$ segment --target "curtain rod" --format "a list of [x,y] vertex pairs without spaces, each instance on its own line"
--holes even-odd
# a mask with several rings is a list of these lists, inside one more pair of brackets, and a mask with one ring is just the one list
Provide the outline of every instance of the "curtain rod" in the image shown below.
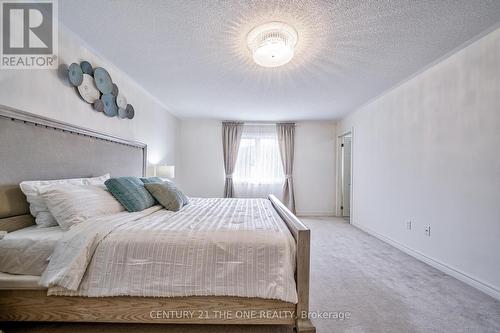
[[255,125],[272,126],[278,124],[292,124],[297,125],[293,122],[244,122],[244,125]]
[[244,121],[222,121],[222,123],[243,123],[243,125],[250,125],[269,126],[273,126],[277,124],[293,124],[297,127],[297,123],[292,121],[286,121],[280,122],[282,121],[273,122],[269,122],[265,121],[261,122],[257,121],[252,121],[248,122]]

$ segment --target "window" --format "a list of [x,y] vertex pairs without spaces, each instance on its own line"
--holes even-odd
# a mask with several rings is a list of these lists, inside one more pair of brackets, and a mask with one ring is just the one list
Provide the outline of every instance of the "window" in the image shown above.
[[284,177],[275,126],[273,125],[244,125],[243,131],[233,178],[235,189],[235,195],[238,197],[266,197],[270,194],[281,195],[281,190],[284,181]]

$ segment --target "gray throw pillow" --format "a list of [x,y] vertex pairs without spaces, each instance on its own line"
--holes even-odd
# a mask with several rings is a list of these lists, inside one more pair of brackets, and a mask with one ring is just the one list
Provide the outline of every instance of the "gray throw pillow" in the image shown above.
[[105,184],[109,192],[130,212],[137,212],[146,209],[155,205],[155,200],[145,188],[143,183],[138,177],[119,177],[117,178],[111,178],[105,181]]
[[184,197],[187,198],[173,183],[169,182],[163,182],[161,183],[150,183],[144,184],[145,187],[151,194],[165,209],[176,212],[180,210],[184,205]]
[[144,177],[139,179],[145,184],[150,183],[160,183],[164,181],[160,178],[155,176],[156,177]]

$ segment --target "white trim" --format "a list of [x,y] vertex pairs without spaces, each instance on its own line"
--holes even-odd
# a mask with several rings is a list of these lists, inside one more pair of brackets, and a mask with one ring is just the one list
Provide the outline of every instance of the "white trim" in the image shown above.
[[147,90],[142,82],[140,83],[127,72],[110,60],[100,52],[98,51],[79,34],[75,31],[69,28],[69,27],[59,20],[57,20],[59,25],[59,34],[61,34],[61,30],[64,30],[63,34],[64,33],[72,35],[73,36],[68,36],[72,39],[76,39],[79,43],[81,45],[91,53],[103,63],[110,67],[114,70],[120,71],[123,75],[125,79],[130,81],[135,87],[149,97],[162,108],[167,111],[167,112],[178,119],[179,115],[174,114],[171,107],[167,106],[164,102]]
[[331,211],[332,212],[310,212],[304,211],[306,212],[296,212],[296,216],[301,217],[336,217],[335,212]]
[[355,107],[349,112],[345,114],[339,119],[344,119],[349,116],[358,111],[382,97],[403,85],[416,77],[449,58],[465,49],[469,46],[483,38],[492,32],[500,28],[500,21],[492,26],[481,32],[444,54],[439,57],[398,82],[376,95],[359,105]]
[[463,272],[447,265],[439,261],[429,257],[416,250],[412,249],[401,243],[356,223],[352,222],[352,225],[365,232],[389,244],[411,256],[443,272],[475,288],[500,301],[500,291],[493,286],[487,283],[470,276]]
[[352,223],[354,210],[353,209],[353,203],[354,171],[353,167],[354,153],[354,127],[352,127],[344,131],[343,134],[337,136],[336,143],[336,199],[335,216],[342,217],[342,211],[340,208],[342,204],[342,192],[343,190],[341,185],[342,183],[340,171],[341,170],[342,152],[340,148],[340,145],[344,137],[350,135],[351,137],[351,166],[350,164],[351,172],[351,179],[350,202],[350,214],[349,219]]
[[56,120],[10,107],[5,105],[0,104],[0,117],[9,118],[13,120],[17,120],[53,128],[58,129],[72,133],[84,135],[104,140],[122,144],[142,149],[147,145],[137,141],[130,140],[120,137],[100,132],[79,126]]

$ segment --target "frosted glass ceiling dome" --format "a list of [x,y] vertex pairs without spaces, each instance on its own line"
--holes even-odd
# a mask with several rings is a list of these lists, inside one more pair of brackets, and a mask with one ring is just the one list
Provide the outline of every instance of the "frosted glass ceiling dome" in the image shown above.
[[247,44],[252,53],[254,61],[259,65],[265,67],[276,67],[284,65],[290,61],[294,55],[294,49],[298,40],[298,36],[296,30],[288,24],[281,22],[271,22],[256,27],[249,32],[247,36]]

